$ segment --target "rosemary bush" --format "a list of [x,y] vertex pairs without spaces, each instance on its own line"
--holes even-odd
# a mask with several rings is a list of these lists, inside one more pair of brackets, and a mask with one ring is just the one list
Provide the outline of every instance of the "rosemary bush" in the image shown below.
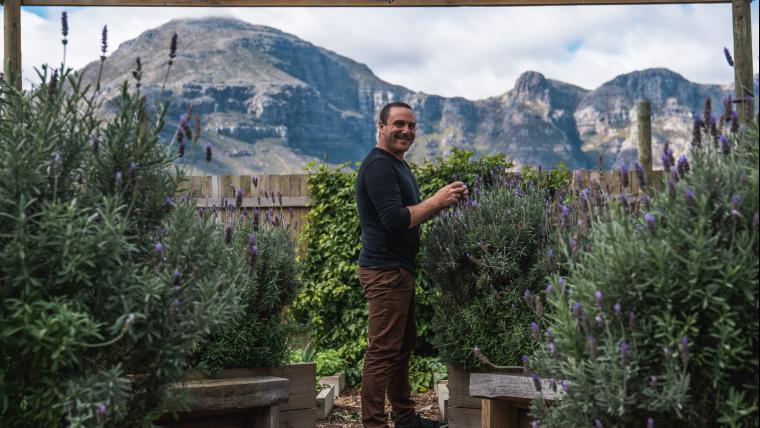
[[544,344],[529,362],[535,381],[549,379],[550,388],[559,390],[562,398],[549,407],[542,397],[533,401],[532,412],[541,427],[591,426],[638,427],[668,426],[689,427],[758,427],[758,199],[758,134],[757,121],[741,131],[730,108],[719,122],[708,112],[695,120],[695,140],[689,155],[674,160],[666,147],[663,157],[668,174],[667,185],[650,200],[646,197],[635,207],[625,198],[594,220],[588,235],[588,246],[574,257],[567,254],[567,277],[555,275],[551,278],[546,329],[540,333]]
[[543,289],[550,265],[547,253],[551,246],[552,226],[546,213],[549,208],[546,188],[520,178],[494,177],[492,186],[485,187],[476,180],[470,200],[445,213],[437,218],[426,235],[422,265],[431,285],[436,289],[435,314],[432,323],[432,341],[444,361],[469,368],[482,366],[473,350],[476,346],[494,365],[518,365],[521,355],[532,349],[530,322],[534,319],[533,308],[542,313],[542,304],[533,298]]
[[249,367],[279,367],[287,362],[292,326],[287,320],[285,308],[290,305],[300,290],[299,267],[296,261],[295,244],[291,230],[279,220],[283,213],[266,215],[270,221],[258,226],[260,211],[256,209],[252,216],[238,215],[225,226],[223,233],[231,251],[237,260],[247,260],[250,272],[238,285],[242,290],[242,299],[245,309],[236,315],[235,319],[202,345],[197,352],[208,369],[215,370],[226,368]]

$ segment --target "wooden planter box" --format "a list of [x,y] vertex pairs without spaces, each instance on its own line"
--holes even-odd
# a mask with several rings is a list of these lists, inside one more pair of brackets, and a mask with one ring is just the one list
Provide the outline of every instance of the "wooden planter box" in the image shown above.
[[[264,423],[273,423],[280,428],[314,428],[316,424],[316,365],[312,363],[300,363],[278,368],[251,368],[227,369],[206,379],[193,381],[187,384],[204,383],[207,387],[190,391],[194,399],[197,391],[204,390],[204,396],[209,397],[213,408],[197,408],[191,403],[191,411],[178,413],[179,419],[175,419],[170,415],[165,415],[157,420],[156,424],[169,428],[196,428],[269,427]],[[279,391],[266,396],[263,387],[259,388],[264,400],[254,401],[250,395],[256,393],[255,382],[271,384],[271,389]],[[241,391],[248,387],[249,397],[242,397],[248,403],[241,407],[232,397],[245,395]],[[275,404],[268,406],[264,404],[267,397]],[[270,411],[263,411],[263,407],[271,407]],[[267,422],[263,420],[268,417]]]
[[[469,378],[469,393],[471,397],[482,399],[482,428],[529,428],[533,420],[528,414],[531,400],[540,395],[536,390],[531,377],[519,370],[488,373],[472,373]],[[545,399],[549,401],[557,400],[559,394],[552,391],[547,380],[541,380],[541,388]]]
[[448,406],[446,410],[447,420],[450,428],[481,428],[482,399],[471,396],[469,391],[470,377],[471,373],[458,366],[447,365],[448,379]]

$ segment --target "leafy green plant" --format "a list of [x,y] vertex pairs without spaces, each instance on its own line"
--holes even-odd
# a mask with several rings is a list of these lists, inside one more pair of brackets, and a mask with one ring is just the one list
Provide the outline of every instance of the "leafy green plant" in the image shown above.
[[[560,391],[562,397],[549,407],[543,398],[534,400],[531,411],[541,427],[594,426],[640,427],[645,426],[758,426],[758,271],[760,261],[758,231],[758,122],[722,135],[709,114],[695,121],[695,144],[688,155],[676,160],[666,151],[667,184],[649,200],[645,196],[634,208],[625,198],[593,221],[588,237],[588,246],[575,257],[566,254],[567,276],[553,276],[546,330],[541,332],[543,345],[529,361],[535,377],[549,379],[549,387]],[[724,117],[737,120],[728,110]]]
[[182,379],[194,365],[191,351],[196,344],[225,323],[238,311],[245,264],[225,247],[214,221],[198,218],[195,207],[187,199],[173,200],[183,175],[172,167],[174,156],[157,140],[164,123],[165,104],[159,105],[155,118],[147,112],[145,98],[124,84],[116,117],[101,122],[95,115],[97,93],[81,86],[80,79],[62,68],[58,70],[42,69],[41,83],[22,93],[4,82],[0,82],[0,348],[0,426],[129,426],[149,424],[159,412],[173,406],[176,392],[166,386]]
[[330,376],[342,371],[346,368],[346,361],[343,359],[338,351],[331,349],[327,349],[317,353],[315,357],[317,376]]
[[447,378],[447,367],[438,357],[425,357],[413,355],[410,359],[409,375],[411,390],[422,394],[435,387],[436,384]]

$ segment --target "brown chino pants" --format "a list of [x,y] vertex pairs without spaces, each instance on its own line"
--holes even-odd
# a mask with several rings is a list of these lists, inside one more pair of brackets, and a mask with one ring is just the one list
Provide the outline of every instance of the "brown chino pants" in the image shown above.
[[365,428],[387,428],[385,409],[385,398],[386,390],[392,409],[392,419],[396,422],[408,423],[415,415],[409,382],[409,358],[416,344],[415,301],[415,275],[403,268],[380,269],[359,267],[359,278],[369,305],[368,320],[369,345],[365,354],[361,395],[362,401],[362,420]]

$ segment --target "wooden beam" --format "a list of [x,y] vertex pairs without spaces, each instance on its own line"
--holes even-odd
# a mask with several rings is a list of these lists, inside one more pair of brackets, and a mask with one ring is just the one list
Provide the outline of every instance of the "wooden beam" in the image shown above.
[[17,88],[21,90],[21,20],[20,16],[21,6],[21,0],[5,0],[3,7],[4,21],[4,45],[3,68],[5,79],[15,78]]
[[[644,180],[647,186],[652,186],[652,148],[651,111],[651,102],[646,100],[638,102],[637,109],[638,141],[637,140],[638,156],[639,162],[644,170]],[[641,189],[643,192],[645,189]]]
[[[750,8],[750,0],[733,0],[732,8],[733,12],[734,63],[735,77],[735,95],[737,99],[741,99],[753,96],[754,92],[752,45],[751,13]],[[746,122],[754,116],[754,99],[750,102],[745,102],[737,105],[738,114],[742,122]]]
[[623,5],[646,4],[681,4],[704,3],[727,3],[732,0],[580,0],[20,0],[24,6],[156,6],[205,7],[290,7],[307,6],[340,7],[423,7],[450,6],[532,6],[563,5],[569,6],[590,5]]

